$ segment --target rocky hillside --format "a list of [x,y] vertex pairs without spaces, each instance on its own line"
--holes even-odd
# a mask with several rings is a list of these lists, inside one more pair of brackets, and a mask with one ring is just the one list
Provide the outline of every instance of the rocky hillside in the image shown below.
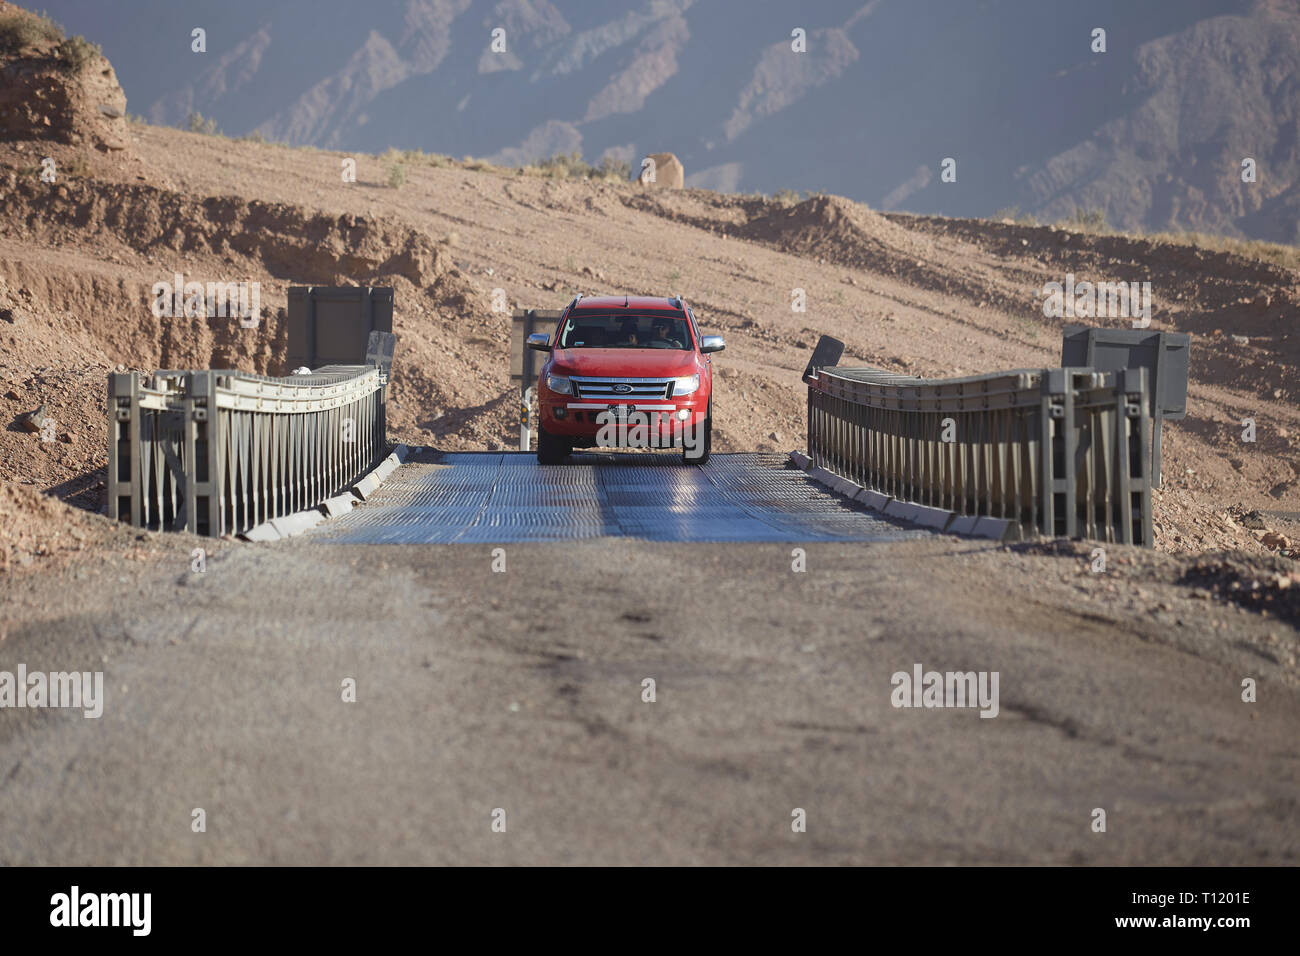
[[[1026,207],[1048,217],[1069,217],[1076,207],[1105,210],[1111,223],[1130,230],[1180,228],[1223,234],[1242,234],[1293,243],[1300,242],[1300,83],[1300,5],[1275,0],[1257,5],[1249,14],[1214,17],[1139,47],[1130,97],[1134,107],[1100,125],[1091,136],[1022,177]],[[1242,182],[1242,162],[1255,160],[1255,182]]]

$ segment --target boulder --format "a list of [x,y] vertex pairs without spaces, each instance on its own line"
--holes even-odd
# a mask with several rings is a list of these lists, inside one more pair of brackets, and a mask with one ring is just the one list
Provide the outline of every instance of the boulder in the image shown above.
[[651,182],[650,175],[651,166],[643,161],[642,166],[637,178],[643,186],[657,186],[661,188],[680,189],[684,187],[684,169],[681,163],[673,153],[653,153],[646,158],[653,161],[654,178]]
[[29,432],[40,432],[44,426],[47,416],[46,405],[41,405],[37,409],[18,415],[15,420],[18,427]]

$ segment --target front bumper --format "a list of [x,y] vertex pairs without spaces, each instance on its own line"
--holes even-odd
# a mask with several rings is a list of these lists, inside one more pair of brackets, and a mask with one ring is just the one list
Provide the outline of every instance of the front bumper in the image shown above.
[[[550,434],[570,441],[577,447],[597,446],[602,438],[611,443],[624,444],[630,434],[634,440],[642,433],[656,440],[656,448],[680,443],[683,431],[702,427],[707,414],[707,402],[701,402],[696,395],[680,399],[662,399],[628,402],[591,401],[545,391],[539,398],[540,426]],[[602,417],[614,406],[635,413],[626,421]]]

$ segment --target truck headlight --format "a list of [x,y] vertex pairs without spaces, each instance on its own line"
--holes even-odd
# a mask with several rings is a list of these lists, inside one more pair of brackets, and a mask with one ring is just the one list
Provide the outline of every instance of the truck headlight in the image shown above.
[[677,397],[692,394],[698,389],[700,380],[699,374],[689,376],[674,378],[673,383],[672,397]]
[[561,394],[571,394],[571,383],[568,377],[551,374],[547,375],[547,387],[552,391]]

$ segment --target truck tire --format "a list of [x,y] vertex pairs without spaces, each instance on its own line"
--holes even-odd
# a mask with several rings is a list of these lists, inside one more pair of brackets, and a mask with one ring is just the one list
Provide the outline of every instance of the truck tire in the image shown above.
[[537,459],[539,464],[554,465],[563,464],[572,450],[572,446],[564,439],[550,434],[543,429],[538,430]]
[[704,423],[702,448],[696,457],[683,445],[682,460],[684,464],[704,465],[708,462],[711,450],[711,399]]

